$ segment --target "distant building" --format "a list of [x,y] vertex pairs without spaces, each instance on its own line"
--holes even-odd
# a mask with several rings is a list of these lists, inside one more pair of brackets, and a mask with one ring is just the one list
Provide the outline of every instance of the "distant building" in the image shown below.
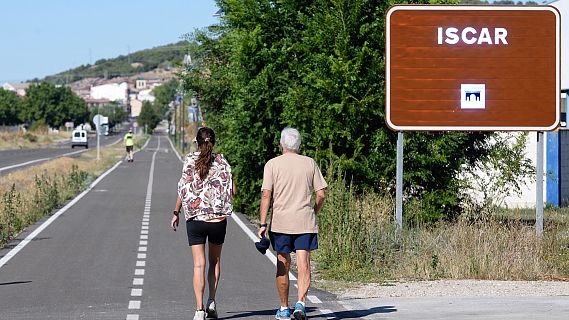
[[147,90],[142,90],[138,92],[137,96],[137,100],[142,101],[146,101],[153,102],[155,101],[155,97],[151,94],[152,90],[150,89],[145,89]]
[[147,87],[147,81],[144,79],[137,79],[135,83],[135,89],[142,90],[146,89]]
[[19,84],[4,83],[2,86],[3,89],[9,91],[15,92],[17,95],[22,97],[26,95],[26,91],[27,89],[30,85],[30,83],[17,83]]
[[89,97],[84,97],[86,98],[83,98],[89,108],[92,108],[104,106],[110,104],[111,101],[108,99],[97,99]]
[[90,96],[95,99],[107,99],[111,101],[117,101],[121,102],[126,103],[127,99],[128,91],[128,86],[126,82],[119,83],[110,83],[91,87]]
[[131,110],[130,116],[133,117],[138,117],[140,114],[142,107],[143,102],[135,99],[133,101],[132,98],[130,102]]

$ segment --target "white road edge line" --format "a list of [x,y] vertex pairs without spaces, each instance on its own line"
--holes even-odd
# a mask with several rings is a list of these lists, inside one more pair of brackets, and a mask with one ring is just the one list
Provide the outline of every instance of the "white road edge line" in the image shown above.
[[[231,217],[237,224],[253,242],[257,242],[259,240],[257,237],[245,224],[236,214],[232,214]],[[277,262],[277,258],[276,257],[271,251],[267,250],[266,255],[267,258],[276,266]],[[168,140],[169,140],[173,150],[174,150],[180,161],[183,162],[183,161],[178,152],[173,146],[173,145],[170,138],[168,136]],[[290,271],[289,273],[289,279],[292,281],[296,281],[297,279]]]
[[182,162],[184,161],[181,157],[180,155],[174,146],[171,140],[168,135],[168,139],[170,143],[172,150],[174,150],[175,153],[179,160]]
[[50,217],[42,224],[31,233],[15,247],[6,254],[5,256],[0,259],[0,269],[4,265],[21,250],[29,243],[41,232],[57,219],[61,215],[65,212],[75,204],[97,185],[100,181],[113,171],[120,165],[122,161],[118,161],[115,165],[100,176],[85,190],[63,207]]
[[8,166],[0,168],[0,172],[11,169],[27,165],[38,162],[51,160],[53,158],[43,158],[39,159],[33,160],[18,164]]
[[316,296],[312,295],[308,295],[306,296],[309,301],[316,304],[320,304],[323,302]]

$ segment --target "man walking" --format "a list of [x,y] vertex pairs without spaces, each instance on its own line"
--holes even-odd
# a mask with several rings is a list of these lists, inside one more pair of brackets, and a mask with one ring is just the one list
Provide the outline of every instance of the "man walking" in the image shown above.
[[[286,128],[281,131],[280,147],[283,154],[266,162],[264,169],[260,210],[260,226],[258,232],[260,238],[266,236],[267,228],[267,216],[272,198],[273,204],[269,235],[272,247],[277,253],[276,284],[280,299],[280,307],[277,311],[275,318],[283,320],[290,319],[291,315],[288,298],[289,294],[289,272],[291,260],[290,253],[295,251],[298,274],[298,301],[295,305],[293,315],[295,319],[306,319],[305,302],[311,279],[310,268],[310,252],[318,247],[317,235],[318,231],[316,216],[324,203],[326,183],[318,166],[312,158],[297,154],[302,140],[299,133],[295,128]],[[315,205],[311,205],[312,192],[316,192]]]

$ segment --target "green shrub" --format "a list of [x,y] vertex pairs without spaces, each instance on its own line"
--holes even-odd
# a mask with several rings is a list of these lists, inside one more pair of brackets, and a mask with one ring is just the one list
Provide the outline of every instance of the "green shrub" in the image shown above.
[[27,132],[23,135],[24,139],[25,139],[29,141],[30,142],[37,142],[38,139],[37,136],[29,132]]
[[9,191],[5,192],[2,197],[0,220],[0,246],[6,243],[16,234],[22,230],[22,220],[20,219],[18,214],[21,210],[22,203],[20,194],[16,190],[14,183]]
[[17,191],[15,184],[6,192],[2,196],[0,204],[0,247],[1,247],[16,236],[26,225],[33,224],[44,216],[52,213],[56,208],[60,207],[68,200],[80,191],[84,189],[91,176],[86,172],[79,170],[77,166],[73,165],[71,171],[66,175],[51,175],[46,172],[40,175],[34,177],[34,189],[25,191],[32,195],[28,198],[24,199],[21,193]]

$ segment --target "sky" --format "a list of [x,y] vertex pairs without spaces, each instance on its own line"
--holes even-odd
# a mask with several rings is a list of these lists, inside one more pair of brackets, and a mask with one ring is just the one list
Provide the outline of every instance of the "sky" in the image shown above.
[[218,19],[212,15],[218,10],[214,0],[165,0],[161,1],[139,0],[15,0],[3,1],[0,11],[0,85],[6,82],[19,82],[36,78],[41,78],[85,64],[89,64],[103,58],[107,59],[145,49],[180,41],[185,33],[217,23]]

